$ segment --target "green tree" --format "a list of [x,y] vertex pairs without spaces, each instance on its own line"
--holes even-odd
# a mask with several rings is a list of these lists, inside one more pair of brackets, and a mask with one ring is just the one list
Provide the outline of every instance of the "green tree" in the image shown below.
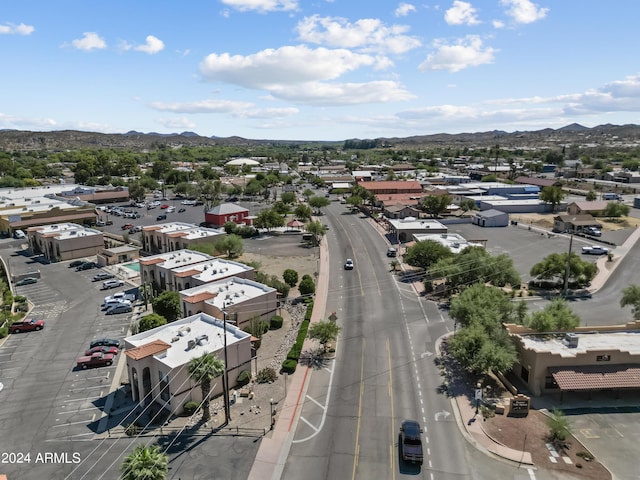
[[356,195],[352,195],[346,199],[347,204],[351,206],[353,208],[359,208],[363,203],[363,198],[359,196]]
[[489,371],[506,372],[517,362],[517,353],[512,341],[503,329],[497,329],[493,331],[488,331],[480,324],[473,324],[457,331],[455,335],[449,341],[450,352],[465,370],[475,375],[487,374]]
[[161,293],[152,301],[153,311],[160,316],[164,317],[168,322],[172,322],[181,317],[180,300],[179,292],[175,291],[166,291]]
[[474,200],[467,198],[461,200],[459,205],[461,209],[465,212],[472,210],[477,210],[478,208]]
[[285,283],[291,287],[294,287],[298,282],[298,272],[292,269],[286,269],[283,273],[283,279]]
[[318,196],[314,196],[309,199],[309,204],[311,208],[315,210],[317,214],[321,214],[321,208],[328,206],[330,202],[327,198]]
[[445,212],[451,203],[451,197],[448,195],[428,195],[423,198],[421,202],[421,209],[435,218]]
[[307,202],[309,202],[310,199],[313,195],[314,197],[314,191],[310,189],[305,189],[303,192],[303,196],[304,196]]
[[302,296],[306,296],[315,293],[316,286],[312,278],[308,275],[303,275],[303,276],[298,287],[299,291]]
[[552,211],[555,212],[557,207],[561,202],[565,195],[561,187],[551,186],[547,186],[549,187],[544,187],[540,193],[540,200],[541,200],[552,205]]
[[630,209],[627,205],[620,203],[613,202],[609,202],[603,211],[603,215],[609,218],[617,218],[623,216],[628,216]]
[[591,191],[588,191],[585,197],[585,200],[588,201],[596,201],[597,199],[597,195],[593,190],[589,190]]
[[320,221],[311,221],[306,223],[304,228],[306,232],[313,234],[313,245],[319,245],[322,238],[326,233],[324,226]]
[[549,303],[544,309],[540,311],[532,312],[524,322],[530,328],[540,332],[559,331],[574,330],[580,323],[580,318],[570,308],[566,300],[559,298]]
[[517,308],[504,291],[498,288],[478,283],[466,289],[451,301],[449,316],[459,325],[465,327],[475,324],[481,325],[490,334],[502,329],[502,323],[512,323],[517,321]]
[[295,206],[294,213],[295,217],[303,221],[309,219],[311,219],[312,214],[311,209],[308,205],[300,203]]
[[[568,252],[562,253],[554,253],[549,255],[531,268],[530,275],[539,280],[547,280],[562,284],[567,268],[567,262]],[[568,281],[571,284],[575,284],[578,286],[585,286],[594,278],[597,272],[597,267],[594,263],[582,260],[578,255],[571,253],[569,264]]]
[[141,333],[166,324],[167,322],[166,318],[156,313],[152,313],[143,317],[139,320],[139,333]]
[[311,325],[308,330],[308,336],[310,339],[318,341],[323,347],[323,350],[326,354],[327,344],[336,340],[341,329],[336,322],[330,321],[321,321]]
[[550,416],[547,419],[547,425],[551,431],[549,436],[553,445],[559,449],[565,448],[564,447],[566,439],[571,435],[571,426],[568,418],[564,414],[563,412],[557,409],[553,409]]
[[622,297],[620,301],[620,306],[623,308],[627,306],[632,306],[632,313],[634,320],[640,320],[640,286],[638,285],[632,284],[623,289],[622,293],[623,293]]
[[293,204],[297,202],[297,195],[293,192],[283,192],[280,197],[281,201],[285,204]]
[[407,249],[403,257],[405,262],[409,265],[427,270],[433,264],[439,260],[453,255],[450,249],[446,246],[438,242],[431,240],[426,240],[418,242]]
[[141,182],[135,180],[128,183],[128,189],[130,198],[136,201],[140,201],[144,200],[146,193],[146,188],[139,183]]
[[215,244],[217,250],[226,254],[229,259],[234,258],[240,256],[243,252],[244,246],[242,238],[239,235],[233,234],[227,235],[219,240]]
[[272,208],[270,209],[264,209],[258,213],[257,217],[254,221],[254,226],[259,229],[266,229],[269,231],[274,228],[281,227],[285,224],[285,221],[281,214],[276,211],[277,210]]
[[166,480],[168,472],[168,457],[158,445],[147,446],[142,444],[135,447],[133,451],[125,459],[120,468],[121,474],[121,480]]
[[272,209],[280,215],[283,216],[288,214],[290,206],[282,201],[277,201],[273,204]]
[[[222,376],[225,370],[225,364],[212,353],[204,353],[202,356],[194,358],[187,364],[187,369],[190,376],[196,383],[200,384],[202,395],[202,423],[207,422],[210,418],[209,399],[212,392],[211,382],[216,378]],[[227,391],[228,386],[224,385],[224,395],[227,395]],[[224,421],[228,423],[228,417]]]

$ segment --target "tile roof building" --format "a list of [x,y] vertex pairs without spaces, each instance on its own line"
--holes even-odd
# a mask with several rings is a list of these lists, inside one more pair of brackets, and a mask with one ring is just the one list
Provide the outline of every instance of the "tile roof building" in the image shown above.
[[183,249],[188,249],[194,245],[215,241],[221,235],[226,233],[222,230],[202,227],[188,223],[176,221],[142,227],[142,234],[141,238],[144,251],[154,254],[170,252]]
[[[125,338],[125,352],[129,381],[131,385],[133,400],[145,406],[154,402],[174,414],[180,414],[186,402],[192,400],[200,403],[203,398],[200,386],[190,376],[188,370],[188,362],[210,353],[224,361],[224,348],[226,339],[230,387],[235,386],[238,375],[243,370],[251,371],[251,360],[255,357],[251,345],[251,336],[235,326],[202,312],[177,321]],[[211,383],[212,389],[208,397],[212,398],[224,392],[222,378],[216,378]]]
[[506,324],[507,331],[514,340],[519,358],[512,371],[527,387],[534,395],[574,392],[591,392],[603,390],[621,391],[631,389],[640,390],[640,321],[635,321],[625,325],[593,327],[579,327],[571,332],[539,333],[520,325]]

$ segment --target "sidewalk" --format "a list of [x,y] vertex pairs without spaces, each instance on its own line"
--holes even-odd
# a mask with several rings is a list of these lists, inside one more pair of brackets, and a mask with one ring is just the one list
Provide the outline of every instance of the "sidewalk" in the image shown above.
[[[289,375],[289,384],[288,393],[281,405],[279,414],[271,435],[263,438],[255,458],[248,480],[273,480],[280,479],[292,444],[295,427],[301,412],[309,383],[312,370],[300,361],[293,375]],[[311,319],[311,323],[318,322],[326,318],[325,314],[329,277],[328,273],[329,263],[326,237],[320,244],[320,259],[318,281],[316,288],[313,313]],[[308,339],[304,342],[303,351],[311,349],[317,345]]]

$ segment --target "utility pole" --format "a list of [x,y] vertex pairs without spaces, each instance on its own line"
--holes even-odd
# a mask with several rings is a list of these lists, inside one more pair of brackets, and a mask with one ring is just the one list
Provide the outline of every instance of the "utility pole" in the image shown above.
[[568,292],[568,284],[570,272],[570,266],[571,256],[573,237],[573,224],[570,237],[569,249],[567,259],[564,276],[563,294],[566,299]]

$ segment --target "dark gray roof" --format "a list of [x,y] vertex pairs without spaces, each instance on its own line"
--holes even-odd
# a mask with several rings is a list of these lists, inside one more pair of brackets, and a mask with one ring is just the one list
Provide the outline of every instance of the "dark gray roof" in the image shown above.
[[224,203],[214,207],[207,212],[208,214],[219,215],[223,215],[236,213],[241,212],[248,212],[248,209],[232,203]]

